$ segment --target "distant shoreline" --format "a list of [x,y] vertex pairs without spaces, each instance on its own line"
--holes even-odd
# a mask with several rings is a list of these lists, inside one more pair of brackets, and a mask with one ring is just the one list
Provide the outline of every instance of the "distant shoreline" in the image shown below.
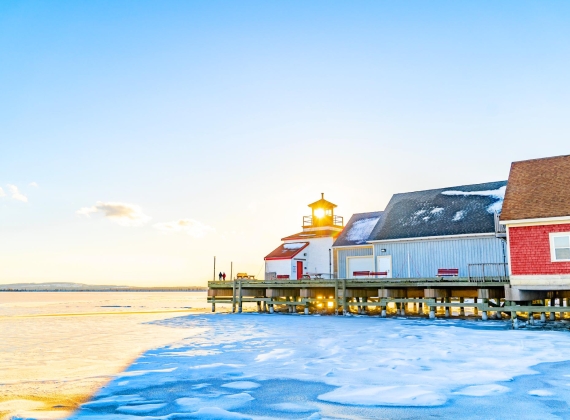
[[166,287],[164,288],[128,288],[106,289],[75,289],[71,288],[67,289],[64,288],[60,289],[19,289],[5,288],[7,289],[0,288],[0,293],[3,292],[203,292],[208,291],[206,287],[201,288],[199,287],[190,288],[170,287]]

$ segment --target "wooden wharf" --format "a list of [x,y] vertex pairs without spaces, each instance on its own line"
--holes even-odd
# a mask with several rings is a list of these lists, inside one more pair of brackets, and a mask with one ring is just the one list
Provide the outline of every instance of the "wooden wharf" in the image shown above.
[[436,316],[453,317],[453,308],[459,308],[457,316],[465,316],[465,308],[471,308],[474,316],[480,316],[482,320],[510,317],[514,323],[518,316],[526,317],[531,324],[537,315],[541,321],[551,320],[564,319],[565,313],[570,312],[570,291],[549,291],[546,299],[518,302],[505,300],[505,287],[511,287],[508,278],[499,280],[493,278],[473,280],[468,278],[457,277],[444,279],[432,278],[385,279],[380,278],[354,279],[249,280],[213,281],[208,282],[208,302],[212,304],[212,312],[216,311],[216,303],[232,304],[232,312],[242,313],[244,303],[256,303],[258,312],[275,313],[273,312],[303,313],[307,315],[326,311],[337,314],[355,313],[360,314],[375,314],[385,317],[389,315],[412,315],[425,316],[433,320]]

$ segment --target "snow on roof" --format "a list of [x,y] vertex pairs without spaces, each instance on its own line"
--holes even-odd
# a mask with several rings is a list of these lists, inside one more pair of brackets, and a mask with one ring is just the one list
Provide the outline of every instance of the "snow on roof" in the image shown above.
[[272,260],[291,259],[296,255],[302,250],[310,244],[307,242],[303,242],[301,243],[288,243],[282,244],[265,257],[265,260]]
[[476,191],[453,191],[455,190],[444,191],[440,194],[447,195],[474,196],[482,196],[491,197],[497,200],[486,209],[490,213],[500,212],[501,210],[505,195],[506,185],[494,190]]
[[464,218],[465,212],[466,211],[461,210],[459,211],[457,211],[452,219],[453,222],[458,221]]
[[494,213],[501,211],[506,188],[506,181],[494,182],[396,194],[392,198],[385,209],[383,218],[375,227],[369,237],[369,241],[377,241],[391,239],[425,237],[494,232]]
[[368,239],[375,226],[380,222],[383,216],[383,211],[376,211],[378,212],[358,213],[353,215],[348,222],[336,241],[333,246],[346,246],[364,244]]
[[349,241],[353,241],[360,244],[366,242],[369,236],[380,217],[372,217],[370,218],[362,219],[357,221],[353,224],[348,232],[346,237]]

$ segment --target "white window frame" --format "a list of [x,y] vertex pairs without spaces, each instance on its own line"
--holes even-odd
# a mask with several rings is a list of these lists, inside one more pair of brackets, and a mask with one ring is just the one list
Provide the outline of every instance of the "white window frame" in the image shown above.
[[554,242],[554,238],[559,237],[570,237],[570,232],[554,232],[549,234],[550,238],[550,246],[551,258],[551,262],[570,262],[570,259],[556,259],[555,247]]

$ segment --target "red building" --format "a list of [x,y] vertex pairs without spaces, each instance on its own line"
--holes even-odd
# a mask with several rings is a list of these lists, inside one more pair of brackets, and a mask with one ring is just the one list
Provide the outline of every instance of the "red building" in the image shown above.
[[[512,163],[500,220],[507,227],[507,236],[511,287],[510,300],[525,300],[525,291],[570,290],[570,156],[553,157],[516,162]],[[526,298],[537,298],[530,293],[526,293]]]

